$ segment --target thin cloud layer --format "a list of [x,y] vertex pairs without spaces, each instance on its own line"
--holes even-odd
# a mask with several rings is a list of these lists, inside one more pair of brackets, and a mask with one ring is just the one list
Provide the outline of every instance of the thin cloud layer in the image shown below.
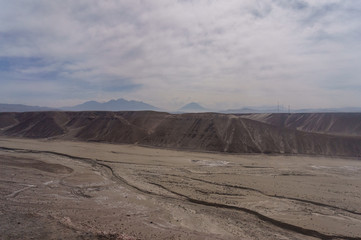
[[297,107],[325,107],[360,106],[359,97],[361,90],[360,72],[361,48],[361,3],[354,1],[321,0],[317,1],[296,0],[224,1],[194,0],[170,1],[166,0],[148,1],[137,0],[109,1],[1,1],[0,18],[0,102],[16,102],[56,106],[75,104],[89,99],[104,100],[123,97],[129,99],[141,100],[168,109],[174,109],[187,102],[195,101],[211,108],[231,108],[249,105],[273,105],[279,102]]

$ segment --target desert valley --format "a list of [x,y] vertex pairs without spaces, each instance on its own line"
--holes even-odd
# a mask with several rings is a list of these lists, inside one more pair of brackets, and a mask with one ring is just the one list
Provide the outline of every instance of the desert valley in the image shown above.
[[360,206],[361,190],[361,114],[332,113],[316,114],[225,114],[210,113],[190,114],[174,114],[154,112],[33,112],[29,113],[0,113],[1,202],[0,207],[1,223],[0,236],[4,239],[361,239],[361,210]]
[[208,0],[159,0],[13,1],[0,1],[0,240],[274,240],[361,240],[361,5],[361,1],[263,0],[220,1]]

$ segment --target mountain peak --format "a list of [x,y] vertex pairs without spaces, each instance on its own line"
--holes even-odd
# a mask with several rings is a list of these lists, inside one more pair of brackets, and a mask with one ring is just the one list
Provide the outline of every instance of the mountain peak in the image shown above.
[[203,112],[208,111],[208,110],[199,104],[195,102],[190,102],[192,103],[189,103],[179,109],[179,111],[184,112]]
[[63,108],[64,110],[77,111],[133,111],[154,110],[159,110],[158,108],[146,103],[137,101],[129,101],[122,98],[120,98],[115,100],[113,99],[107,102],[102,103],[95,101],[88,101],[82,104],[77,105],[72,107]]

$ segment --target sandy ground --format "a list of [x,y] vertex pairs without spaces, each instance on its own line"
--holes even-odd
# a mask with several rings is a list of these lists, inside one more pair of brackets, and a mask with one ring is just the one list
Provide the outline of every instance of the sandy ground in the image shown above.
[[30,140],[9,138],[0,138],[0,239],[361,239],[361,161],[354,159],[348,159],[300,156],[239,155],[176,151],[125,145],[63,141]]

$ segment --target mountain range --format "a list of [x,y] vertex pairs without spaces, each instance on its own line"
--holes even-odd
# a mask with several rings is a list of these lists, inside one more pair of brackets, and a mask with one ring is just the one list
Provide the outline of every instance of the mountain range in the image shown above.
[[59,109],[57,109],[47,107],[31,106],[20,104],[0,104],[0,112],[28,112],[47,111],[55,111]]
[[250,113],[332,113],[357,112],[361,112],[361,108],[355,107],[333,108],[312,108],[294,109],[290,109],[282,107],[272,106],[261,106],[259,107],[245,107],[237,109],[231,109],[218,111],[216,112],[225,113],[236,113],[234,114],[241,113],[247,114]]
[[61,108],[62,110],[69,111],[139,111],[148,110],[159,111],[160,109],[156,107],[146,103],[139,101],[132,101],[134,100],[129,101],[121,98],[116,100],[111,100],[107,102],[102,103],[95,101],[88,101],[82,104],[70,107],[65,107]]
[[147,110],[156,111],[160,111],[161,109],[146,103],[139,101],[129,101],[121,98],[116,100],[111,100],[107,102],[88,101],[78,105],[66,107],[54,108],[47,107],[31,106],[19,104],[0,104],[0,112],[29,112],[52,111],[142,111]]
[[[162,109],[141,101],[127,100],[121,98],[116,100],[111,100],[107,102],[88,101],[78,105],[66,107],[55,108],[35,106],[31,106],[20,104],[0,104],[0,112],[28,112],[51,111],[167,111]],[[212,112],[240,114],[257,113],[314,113],[337,112],[361,112],[361,108],[354,107],[342,108],[329,108],[307,109],[290,109],[279,106],[263,106],[245,107],[237,109],[220,110],[210,109],[206,108],[195,102],[192,102],[187,104],[175,111],[170,111],[176,113],[193,113]]]

